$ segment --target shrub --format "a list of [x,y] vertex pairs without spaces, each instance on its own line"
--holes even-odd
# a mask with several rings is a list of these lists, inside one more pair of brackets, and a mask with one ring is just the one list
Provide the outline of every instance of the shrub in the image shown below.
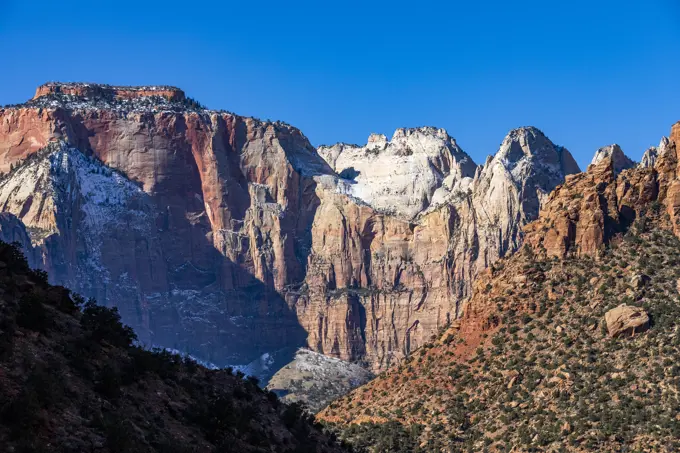
[[49,328],[52,322],[51,318],[47,312],[47,310],[43,304],[39,295],[32,292],[21,298],[19,305],[16,321],[19,326],[43,333]]
[[81,318],[81,325],[89,334],[92,339],[98,342],[104,341],[113,346],[126,348],[131,346],[136,337],[132,328],[122,325],[117,308],[109,308],[97,305],[94,300],[91,299],[85,304]]

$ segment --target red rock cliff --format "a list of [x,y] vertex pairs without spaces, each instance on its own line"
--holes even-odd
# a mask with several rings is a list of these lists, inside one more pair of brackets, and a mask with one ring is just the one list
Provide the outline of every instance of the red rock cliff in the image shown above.
[[[26,104],[0,110],[0,170],[11,172],[0,181],[0,203],[26,225],[40,251],[42,264],[56,280],[108,304],[119,304],[124,317],[147,342],[189,351],[222,364],[241,363],[259,354],[306,342],[315,350],[348,360],[362,360],[375,369],[385,368],[427,341],[443,324],[456,317],[475,274],[520,245],[522,225],[534,218],[544,197],[568,173],[579,170],[570,155],[532,127],[515,130],[505,140],[497,156],[471,176],[436,194],[440,201],[410,220],[377,210],[341,190],[344,184],[299,131],[287,125],[196,108],[177,90],[164,87],[123,88],[77,84],[47,84]],[[35,158],[37,150],[62,141],[68,144]]]

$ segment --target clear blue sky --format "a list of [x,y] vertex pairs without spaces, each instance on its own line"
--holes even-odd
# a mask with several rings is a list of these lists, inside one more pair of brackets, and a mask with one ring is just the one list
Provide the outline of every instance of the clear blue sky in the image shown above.
[[114,84],[175,84],[210,108],[223,108],[240,114],[283,120],[300,128],[315,145],[339,141],[363,143],[371,131],[391,135],[395,128],[428,125],[444,127],[478,163],[495,150],[509,129],[524,125],[539,126],[552,140],[569,148],[583,168],[598,147],[616,142],[633,158],[639,159],[645,148],[656,143],[680,117],[680,0],[529,0],[525,1],[485,0],[440,2],[268,1],[60,1],[0,0],[0,105],[29,99],[37,85],[49,80],[100,82]]

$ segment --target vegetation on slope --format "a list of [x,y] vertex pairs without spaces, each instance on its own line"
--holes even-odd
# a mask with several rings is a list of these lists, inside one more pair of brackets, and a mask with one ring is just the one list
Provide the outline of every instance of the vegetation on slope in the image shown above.
[[147,351],[134,344],[135,332],[121,324],[117,311],[88,302],[61,287],[48,285],[45,273],[30,270],[17,246],[0,243],[0,444],[6,452],[74,452],[94,451],[106,453],[156,452],[171,453],[200,452],[330,452],[343,451],[332,435],[326,435],[300,407],[281,403],[273,393],[260,390],[256,381],[227,370],[208,370],[187,359],[161,351]]
[[[679,451],[680,447],[680,303],[678,292],[680,273],[680,241],[669,231],[652,227],[659,216],[657,207],[637,220],[627,233],[611,241],[605,252],[596,259],[587,257],[549,258],[529,249],[497,264],[491,273],[477,283],[478,297],[489,305],[487,328],[483,331],[448,329],[439,340],[421,349],[402,365],[331,405],[319,416],[336,427],[357,446],[373,452],[498,451]],[[631,337],[610,338],[604,322],[604,313],[622,303],[642,307],[651,315],[651,329]]]

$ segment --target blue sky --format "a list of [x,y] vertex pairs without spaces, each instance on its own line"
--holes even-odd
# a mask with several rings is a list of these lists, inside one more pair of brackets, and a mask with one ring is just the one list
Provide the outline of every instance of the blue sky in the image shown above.
[[371,131],[391,135],[396,127],[443,126],[478,163],[495,151],[507,132],[516,126],[533,125],[542,129],[552,140],[569,148],[583,168],[599,146],[618,142],[633,159],[639,159],[646,146],[655,145],[680,117],[680,2],[675,0],[619,1],[606,0],[536,1],[366,2],[224,1],[60,1],[0,0],[0,104],[22,102],[31,96],[36,86],[48,80],[103,82],[113,84],[175,84],[210,108],[221,108],[241,114],[283,120],[300,128],[315,145],[339,141],[363,143]]

